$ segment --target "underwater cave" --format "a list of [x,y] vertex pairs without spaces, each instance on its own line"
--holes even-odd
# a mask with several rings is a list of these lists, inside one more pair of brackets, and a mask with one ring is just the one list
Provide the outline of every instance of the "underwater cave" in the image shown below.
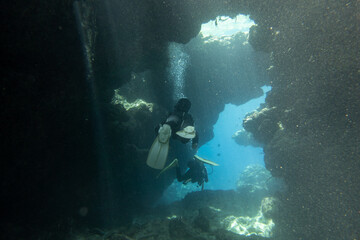
[[[2,65],[1,119],[2,125],[1,210],[2,214],[1,235],[3,239],[202,239],[272,239],[276,240],[319,239],[359,239],[360,233],[360,164],[360,84],[360,48],[359,1],[312,1],[279,0],[265,1],[237,0],[210,0],[194,1],[159,0],[140,1],[114,0],[96,1],[72,0],[47,3],[32,0],[2,4],[3,26],[2,52],[5,60]],[[180,98],[188,98],[191,102],[189,113],[194,121],[186,132],[183,125],[187,110],[182,113],[180,129],[175,130],[172,112]],[[178,172],[184,175],[193,160],[202,167],[202,184],[196,182],[195,175],[180,182]],[[155,146],[166,146],[159,158],[152,158]],[[160,141],[166,124],[172,131],[165,142]],[[175,159],[171,169],[163,171]],[[188,138],[179,141],[178,135]]]

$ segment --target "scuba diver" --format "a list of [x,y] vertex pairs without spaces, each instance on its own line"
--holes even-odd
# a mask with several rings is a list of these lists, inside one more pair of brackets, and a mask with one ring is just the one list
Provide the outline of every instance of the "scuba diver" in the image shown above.
[[[191,139],[192,143],[192,148],[195,149],[197,148],[198,140],[198,136],[194,128],[194,121],[192,117],[188,112],[191,107],[191,102],[186,98],[181,98],[174,107],[174,111],[168,115],[167,120],[161,124],[166,124],[170,126],[172,131],[172,138],[179,140],[183,143],[188,143]],[[157,130],[160,128],[158,127],[155,129]]]
[[188,112],[191,107],[191,102],[186,98],[181,98],[174,107],[174,111],[169,114],[164,122],[158,126],[155,130],[158,134],[151,147],[147,159],[147,165],[153,168],[158,169],[163,169],[165,165],[167,158],[169,146],[169,141],[171,137],[180,141],[185,144],[192,141],[192,148],[196,149],[198,145],[198,135],[195,130],[194,125],[194,121],[192,117]]
[[176,172],[177,180],[185,185],[190,182],[194,183],[198,182],[198,186],[201,186],[203,191],[204,187],[204,183],[209,181],[208,180],[208,175],[207,170],[204,164],[204,163],[209,164],[214,166],[218,166],[218,164],[209,160],[200,157],[196,155],[194,155],[194,159],[190,161],[187,163],[188,169],[182,176],[181,171],[178,163],[178,159],[174,159],[171,163],[158,174],[157,178],[163,173],[169,169],[173,167],[176,167]]

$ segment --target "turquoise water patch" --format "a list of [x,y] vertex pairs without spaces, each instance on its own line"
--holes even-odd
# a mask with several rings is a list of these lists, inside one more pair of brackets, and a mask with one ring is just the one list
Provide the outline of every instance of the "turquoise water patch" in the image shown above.
[[[206,189],[224,189],[235,189],[237,181],[241,172],[249,165],[254,164],[258,164],[264,166],[264,156],[262,147],[243,146],[236,143],[232,136],[237,131],[243,128],[242,126],[242,122],[246,114],[258,108],[261,104],[265,102],[265,94],[262,96],[252,100],[242,105],[238,106],[230,104],[226,104],[224,111],[220,113],[218,121],[214,126],[214,138],[199,149],[198,154],[203,157],[220,164],[220,166],[216,167],[207,166],[209,177],[209,181],[205,186]],[[265,85],[263,88],[264,93],[268,92],[271,88]]]

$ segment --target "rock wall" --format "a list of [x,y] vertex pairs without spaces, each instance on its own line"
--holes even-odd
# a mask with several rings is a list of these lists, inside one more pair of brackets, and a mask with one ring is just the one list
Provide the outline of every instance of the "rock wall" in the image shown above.
[[[265,145],[264,149],[266,166],[274,176],[282,176],[288,184],[289,192],[281,197],[282,209],[275,221],[277,225],[276,239],[355,239],[359,236],[360,216],[356,201],[359,197],[359,147],[359,108],[360,104],[359,71],[359,3],[355,1],[344,2],[338,1],[320,1],[309,3],[305,1],[283,1],[283,5],[278,9],[276,17],[265,14],[258,19],[271,27],[273,32],[270,45],[272,60],[271,82],[272,90],[266,100],[268,108],[273,108],[273,113],[261,118],[254,131],[250,121],[248,127]],[[265,127],[274,131],[258,131]],[[273,9],[270,5],[269,10]]]

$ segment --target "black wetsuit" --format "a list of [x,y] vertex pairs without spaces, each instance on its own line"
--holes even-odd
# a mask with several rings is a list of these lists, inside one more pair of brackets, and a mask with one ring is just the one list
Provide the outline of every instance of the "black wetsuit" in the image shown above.
[[[167,118],[162,124],[167,124],[171,127],[172,133],[172,138],[180,141],[183,143],[188,143],[191,139],[182,138],[175,133],[183,129],[188,126],[194,126],[194,121],[191,115],[188,113],[177,111],[173,111],[175,112],[170,113]],[[192,145],[196,144],[197,146],[199,138],[197,132],[192,140]],[[159,128],[158,126],[154,131],[158,132]]]
[[190,181],[193,183],[197,182],[200,187],[201,185],[203,190],[204,186],[204,182],[208,182],[208,176],[206,168],[202,162],[195,160],[193,160],[187,163],[189,168],[184,175],[181,175],[180,167],[177,166],[176,169],[177,179],[179,182],[183,182],[184,185]]
[[[175,133],[183,129],[188,126],[194,126],[194,121],[191,115],[188,113],[180,112],[176,111],[172,113],[171,113],[166,120],[165,124],[171,125],[170,126],[172,130],[172,137],[179,140],[184,143],[186,143],[190,141],[190,139],[186,139],[179,136]],[[192,141],[194,143],[198,143],[198,135],[196,134]]]

